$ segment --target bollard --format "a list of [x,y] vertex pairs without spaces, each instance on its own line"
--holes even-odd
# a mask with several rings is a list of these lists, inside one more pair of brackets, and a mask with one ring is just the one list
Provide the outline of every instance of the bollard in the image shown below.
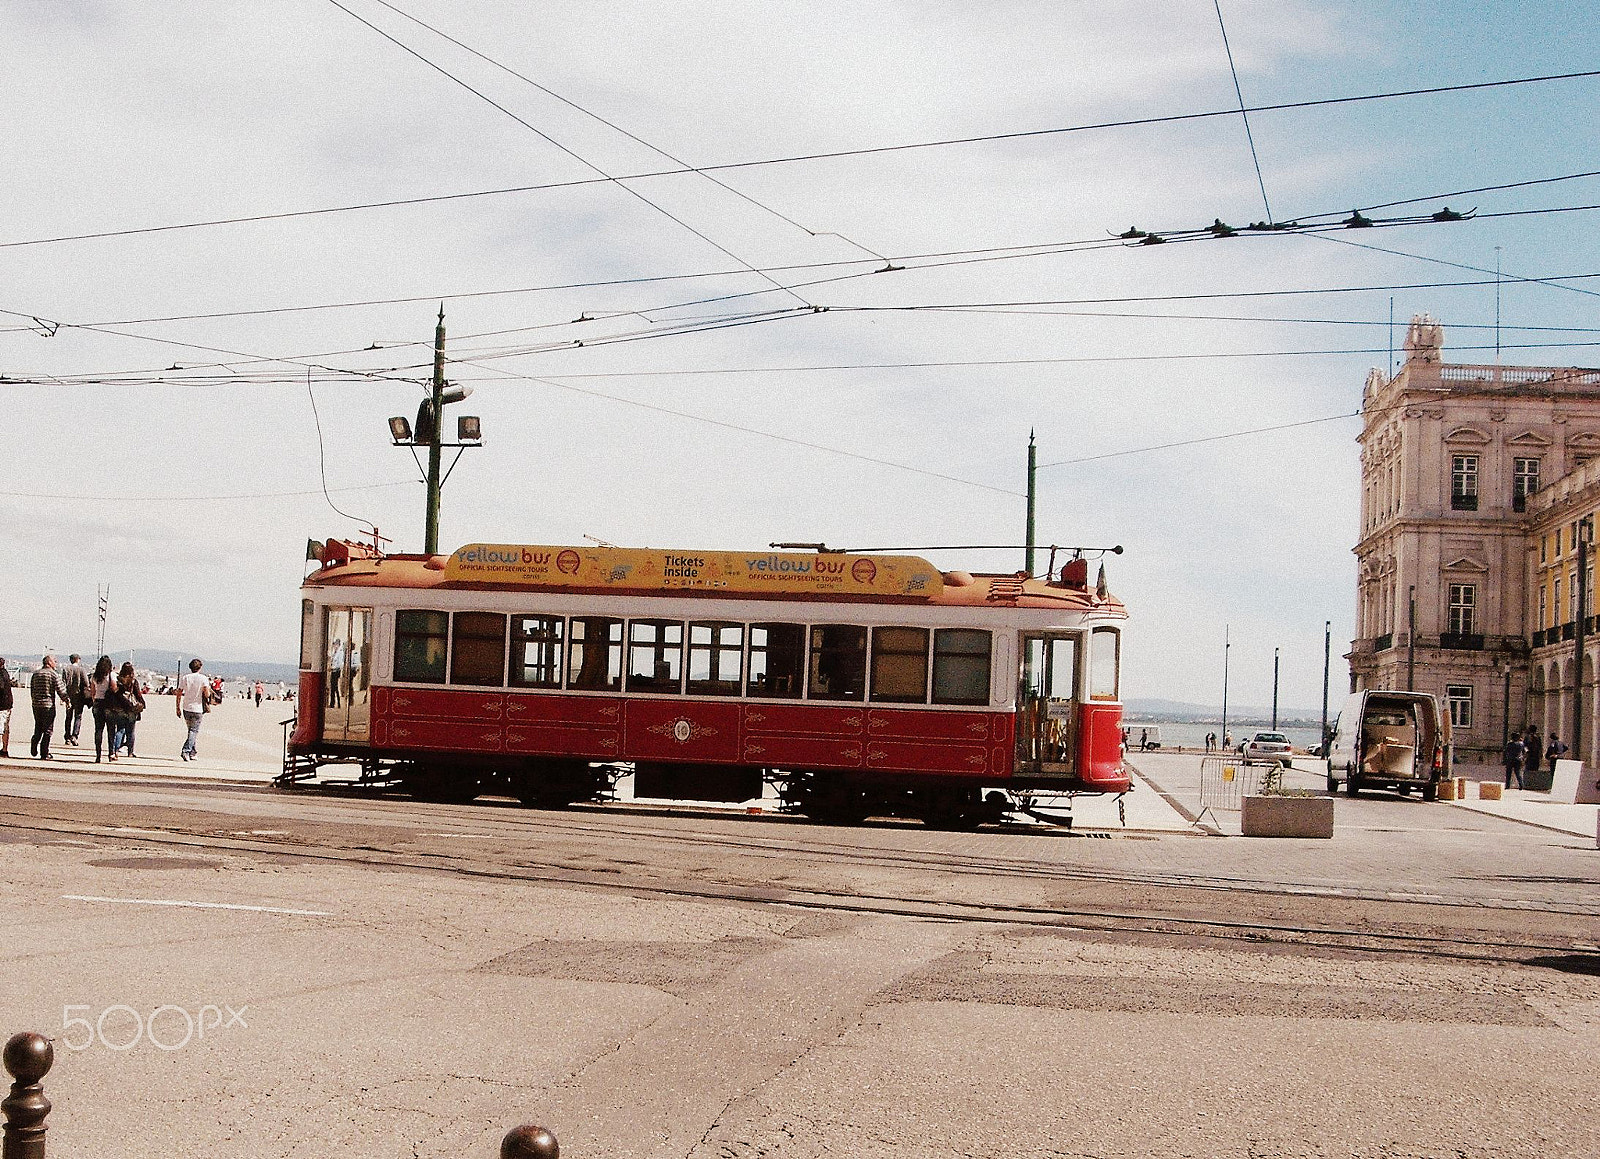
[[554,1134],[542,1127],[530,1124],[516,1127],[504,1137],[500,1150],[500,1159],[559,1159],[559,1146]]
[[53,1047],[47,1038],[37,1033],[25,1032],[12,1036],[3,1047],[3,1067],[15,1080],[8,1095],[0,1104],[0,1114],[4,1117],[3,1141],[0,1145],[0,1159],[45,1159],[45,1120],[52,1108],[39,1083],[53,1063]]

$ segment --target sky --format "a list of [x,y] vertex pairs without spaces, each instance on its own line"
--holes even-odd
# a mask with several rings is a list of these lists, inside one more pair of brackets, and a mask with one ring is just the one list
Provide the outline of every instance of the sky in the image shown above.
[[[1233,703],[1267,704],[1278,649],[1283,705],[1320,704],[1324,622],[1331,623],[1336,701],[1354,621],[1360,388],[1417,312],[1444,321],[1447,361],[1518,364],[1600,366],[1599,282],[1600,262],[1596,210],[1600,188],[1600,162],[1596,77],[1268,111],[1263,106],[1600,70],[1600,13],[1571,3],[1222,1],[1198,0],[1080,3],[523,3],[487,0],[288,0],[262,5],[14,0],[4,8],[0,212],[0,649],[92,649],[98,586],[111,586],[106,645],[284,662],[294,659],[305,542],[378,527],[398,551],[422,549],[424,492],[409,452],[390,445],[385,419],[417,412],[442,303],[451,380],[475,391],[451,412],[482,416],[483,446],[464,455],[443,492],[440,546],[495,542],[746,549],[784,540],[917,549],[942,567],[1012,571],[1021,552],[941,551],[940,545],[1021,543],[1028,433],[1037,436],[1040,543],[1126,549],[1106,562],[1111,589],[1128,604],[1123,695],[1217,704],[1226,632]],[[1480,213],[1471,221],[1193,238],[1205,225],[1428,216],[1443,206]],[[1129,227],[1179,236],[1160,246],[1116,240]]]

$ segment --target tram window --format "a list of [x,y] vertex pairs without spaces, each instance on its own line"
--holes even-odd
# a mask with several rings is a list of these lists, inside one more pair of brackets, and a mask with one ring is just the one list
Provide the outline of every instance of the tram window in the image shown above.
[[526,687],[559,688],[561,684],[564,618],[557,616],[518,616],[513,622],[510,682],[513,686]]
[[1089,695],[1091,699],[1104,700],[1116,700],[1118,695],[1120,631],[1110,627],[1096,627],[1091,634],[1089,677]]
[[805,626],[797,624],[773,623],[757,623],[750,626],[750,656],[747,695],[751,697],[799,699],[802,694],[805,668]]
[[739,695],[744,629],[742,623],[700,622],[689,624],[688,677],[687,690],[690,695],[735,696]]
[[863,700],[866,672],[867,628],[845,625],[814,625],[811,630],[809,681],[810,698],[824,700]]
[[447,651],[448,614],[443,612],[414,610],[401,610],[396,613],[395,626],[396,637],[394,667],[394,679],[401,682],[444,683]]
[[634,620],[629,622],[629,654],[627,689],[633,692],[678,693],[682,691],[683,628],[682,622],[657,620]]
[[314,629],[316,621],[315,606],[311,600],[302,600],[302,609],[300,667],[303,671],[316,669],[318,653],[314,635]]
[[871,700],[879,702],[902,703],[926,703],[927,691],[929,633],[927,629],[903,627],[877,627],[872,630]]
[[570,622],[568,645],[568,687],[581,690],[618,691],[621,687],[623,624],[621,620],[602,617],[574,617]]
[[503,614],[476,612],[457,612],[454,616],[450,683],[458,685],[485,686],[502,686],[505,681],[506,638],[507,616]]
[[989,703],[992,637],[989,631],[966,629],[939,629],[934,632],[933,653],[933,702],[937,704],[958,705],[981,705]]

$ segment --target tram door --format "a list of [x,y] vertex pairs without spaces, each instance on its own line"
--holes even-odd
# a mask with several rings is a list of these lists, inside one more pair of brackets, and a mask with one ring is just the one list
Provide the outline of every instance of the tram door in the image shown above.
[[323,740],[364,743],[369,739],[370,714],[370,665],[372,645],[372,610],[367,608],[328,607],[323,638],[326,647],[323,719]]
[[1073,775],[1078,675],[1078,638],[1075,634],[1030,633],[1022,635],[1017,734],[1017,762],[1040,774]]

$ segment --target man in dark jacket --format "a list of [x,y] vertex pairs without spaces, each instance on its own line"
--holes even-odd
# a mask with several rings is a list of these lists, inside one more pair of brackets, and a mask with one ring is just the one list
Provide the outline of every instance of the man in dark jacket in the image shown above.
[[78,745],[78,739],[84,707],[87,698],[88,674],[82,665],[78,654],[70,654],[69,665],[63,674],[63,679],[66,690],[66,710],[63,731],[63,743],[74,746]]
[[30,680],[30,696],[35,724],[35,730],[30,745],[30,753],[42,760],[51,760],[50,744],[57,711],[57,703],[66,699],[66,688],[53,655],[44,655],[39,671],[34,672]]
[[11,675],[6,667],[4,658],[0,656],[0,758],[8,758],[10,719],[14,701]]
[[1505,788],[1510,788],[1514,777],[1518,788],[1524,788],[1523,773],[1523,764],[1525,752],[1525,745],[1522,736],[1513,734],[1507,742],[1504,752]]

